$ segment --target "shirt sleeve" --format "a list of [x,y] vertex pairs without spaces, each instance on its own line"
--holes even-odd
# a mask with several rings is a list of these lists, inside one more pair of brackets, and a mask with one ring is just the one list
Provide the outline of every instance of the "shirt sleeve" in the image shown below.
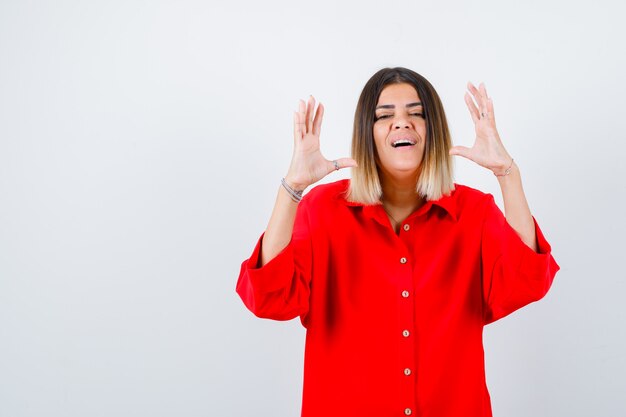
[[493,322],[532,302],[539,300],[547,293],[559,268],[551,253],[551,247],[545,238],[533,216],[538,251],[536,252],[526,245],[515,231],[508,223],[500,209],[496,205],[492,195],[488,195],[482,229],[481,251],[484,316],[485,325]]
[[309,306],[311,271],[311,243],[306,204],[304,199],[298,208],[291,241],[280,253],[265,265],[260,266],[263,234],[258,241],[250,258],[242,263],[239,277],[237,282],[236,291],[248,309],[258,317],[276,320],[288,320],[300,316],[304,325]]

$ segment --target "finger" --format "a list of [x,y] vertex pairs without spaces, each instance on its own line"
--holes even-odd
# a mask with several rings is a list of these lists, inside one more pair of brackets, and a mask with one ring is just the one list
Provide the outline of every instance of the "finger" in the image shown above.
[[468,86],[467,84],[468,89],[471,93],[476,103],[478,108],[481,108],[482,100],[481,94],[479,90],[470,82],[468,82]]
[[475,124],[480,118],[479,112],[478,109],[475,104],[470,95],[466,92],[464,96],[464,99],[470,113],[472,119]]
[[354,159],[350,158],[341,158],[331,161],[327,161],[328,174],[329,173],[336,170],[337,170],[350,167],[356,167],[357,165],[356,161]]
[[489,98],[487,104],[487,110],[490,117],[494,122],[495,124],[495,115],[493,103],[492,98]]
[[321,132],[321,128],[324,111],[324,107],[321,102],[320,104],[319,102],[317,109],[313,123],[313,134],[319,136]]
[[489,99],[484,82],[481,82],[479,86],[479,91],[481,99],[480,110],[481,108],[481,115],[484,114],[486,115],[485,118],[489,118],[490,116],[488,109],[488,101]]
[[486,90],[484,85],[485,84],[481,82],[478,88],[473,85],[472,83],[468,83],[468,87],[470,90],[473,96],[476,101],[479,112],[479,118],[484,119],[489,117],[487,106],[487,100],[488,98],[486,94]]
[[304,126],[300,121],[301,120],[300,115],[298,112],[294,112],[294,140],[296,143],[302,139]]
[[449,154],[451,155],[455,155],[464,157],[468,159],[471,159],[471,148],[466,147],[462,146],[455,146],[450,149]]
[[485,102],[487,101],[489,97],[487,93],[486,87],[484,83],[485,82],[481,82],[479,86],[479,90],[483,99]]
[[356,161],[354,159],[350,158],[341,158],[336,160],[338,164],[340,169],[344,168],[353,167],[357,167],[358,165]]
[[468,83],[468,88],[471,92],[478,106],[478,115],[479,119],[489,119],[489,114],[487,106],[487,102],[486,91],[482,82],[479,87],[480,88],[476,88],[472,83]]
[[313,116],[315,105],[315,101],[312,95],[310,95],[306,106],[306,114],[305,118],[306,128],[306,133],[310,133],[312,130],[312,126]]
[[[306,117],[306,104],[304,100],[300,99],[299,102],[299,122],[303,124],[305,123]],[[303,131],[304,134],[306,126],[304,126]]]
[[302,134],[302,139],[306,133],[306,102],[300,98],[299,102],[299,106],[298,119],[300,125],[300,129]]
[[296,141],[302,139],[305,133],[304,114],[304,101],[300,99],[299,104],[299,109],[294,115],[294,138]]

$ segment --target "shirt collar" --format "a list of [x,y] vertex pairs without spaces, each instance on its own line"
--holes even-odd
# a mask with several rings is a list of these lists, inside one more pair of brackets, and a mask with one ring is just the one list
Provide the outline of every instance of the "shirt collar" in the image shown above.
[[[419,216],[429,212],[434,205],[442,209],[455,221],[457,221],[457,206],[455,192],[457,190],[453,190],[450,194],[442,196],[439,200],[429,200],[416,211],[416,215]],[[342,198],[346,205],[353,207],[362,207],[364,215],[371,217],[375,217],[379,215],[382,207],[381,203],[371,205],[367,205],[362,203],[349,201],[342,197]]]

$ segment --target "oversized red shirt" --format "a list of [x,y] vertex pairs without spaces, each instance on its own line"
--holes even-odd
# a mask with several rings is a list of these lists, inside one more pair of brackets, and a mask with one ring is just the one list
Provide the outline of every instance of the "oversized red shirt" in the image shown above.
[[299,317],[306,330],[302,417],[398,417],[407,415],[425,417],[492,417],[490,397],[486,386],[482,338],[483,326],[543,297],[548,290],[559,267],[550,253],[551,249],[535,221],[538,253],[526,246],[506,221],[491,195],[459,184],[449,196],[424,204],[402,223],[399,234],[395,233],[381,204],[368,206],[348,202],[344,196],[349,180],[314,187],[304,198],[298,208],[292,240],[282,252],[260,268],[260,239],[250,258],[242,264],[236,290],[247,307],[258,317],[283,320]]

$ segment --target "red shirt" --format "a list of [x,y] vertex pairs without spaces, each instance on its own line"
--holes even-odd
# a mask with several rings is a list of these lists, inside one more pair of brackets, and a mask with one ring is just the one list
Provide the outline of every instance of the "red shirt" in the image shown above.
[[381,204],[368,206],[348,202],[344,197],[348,179],[312,188],[299,205],[291,243],[265,266],[259,267],[261,239],[249,260],[243,262],[236,290],[249,310],[259,317],[286,321],[299,316],[307,330],[306,337],[302,417],[398,417],[410,415],[424,417],[492,417],[490,398],[486,385],[482,339],[483,326],[543,297],[548,290],[559,267],[550,253],[551,249],[535,221],[538,253],[526,246],[506,221],[491,195],[460,185],[448,196],[424,204],[403,222],[399,234],[395,233]]

